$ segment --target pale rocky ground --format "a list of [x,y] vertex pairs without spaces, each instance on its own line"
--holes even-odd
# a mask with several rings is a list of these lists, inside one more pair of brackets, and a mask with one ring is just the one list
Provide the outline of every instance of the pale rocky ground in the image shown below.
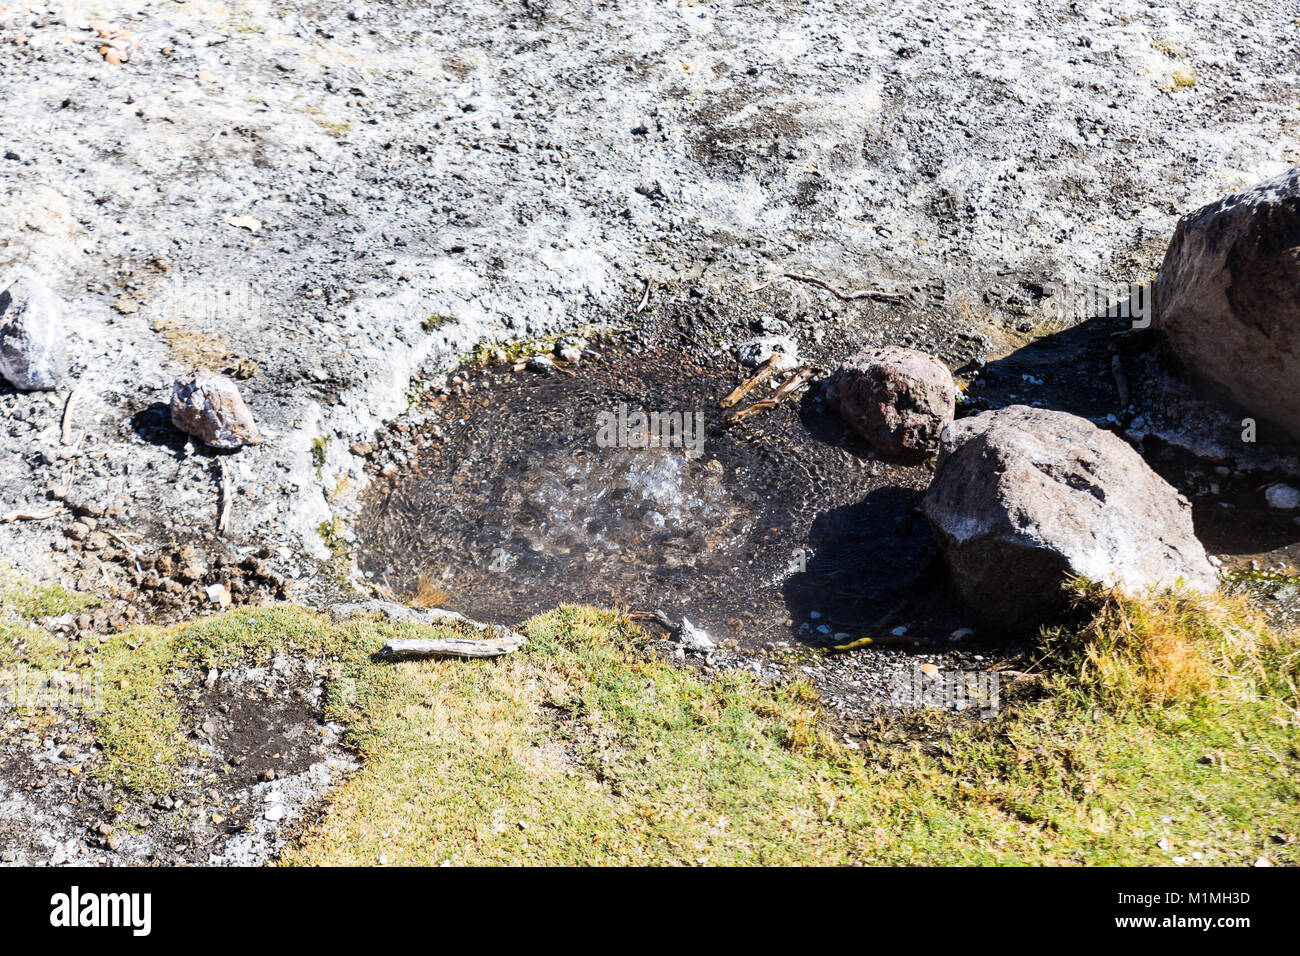
[[[783,271],[812,272],[839,284],[913,291],[920,323],[996,325],[1026,293],[1022,282],[1147,279],[1180,213],[1300,161],[1300,115],[1294,107],[1300,48],[1293,4],[1118,2],[1038,5],[826,2],[753,5],[544,3],[378,4],[348,8],[306,4],[102,3],[6,6],[0,14],[0,119],[6,132],[0,171],[0,268],[28,266],[67,301],[76,382],[75,455],[59,442],[63,392],[53,397],[1,394],[0,511],[33,507],[57,479],[86,499],[123,499],[123,519],[211,527],[218,517],[215,468],[209,459],[141,440],[131,417],[167,397],[170,380],[200,358],[221,367],[249,358],[260,370],[241,386],[268,440],[227,460],[237,490],[231,536],[275,541],[291,574],[301,549],[324,556],[317,529],[336,512],[346,517],[362,471],[348,446],[403,409],[411,372],[424,363],[447,363],[484,337],[520,337],[621,314],[639,296],[643,278],[745,291]],[[59,521],[0,524],[0,557],[41,568]],[[117,68],[103,61],[89,23],[97,18],[132,31],[140,46]],[[311,443],[325,436],[327,460],[317,479]],[[455,320],[428,334],[421,323],[435,313]]]
[[[0,8],[0,274],[17,267],[36,273],[66,302],[73,370],[63,390],[35,395],[0,388],[0,516],[46,509],[51,487],[136,546],[216,535],[222,468],[235,492],[226,538],[242,556],[262,547],[275,573],[309,582],[330,548],[318,531],[338,516],[345,540],[366,474],[350,447],[405,410],[414,373],[449,366],[480,341],[527,337],[624,319],[650,280],[663,296],[696,292],[766,310],[760,291],[778,289],[791,308],[866,327],[871,310],[780,279],[781,272],[811,273],[843,288],[874,287],[908,294],[900,312],[920,347],[965,334],[997,354],[1058,313],[1062,296],[1042,298],[1044,285],[1145,281],[1154,273],[1178,215],[1300,163],[1300,9],[1293,2],[863,3],[856,0],[738,4],[531,1],[341,4],[98,1]],[[199,362],[237,373],[265,441],[217,460],[159,425],[172,380]],[[118,582],[66,548],[70,513],[0,523],[0,564],[111,592]],[[0,790],[0,816],[37,835],[22,859],[114,861],[114,852],[59,822],[59,795]],[[188,858],[253,862],[275,853],[274,841],[212,847]],[[127,63],[105,63],[93,20],[133,32]],[[849,670],[837,680],[872,692],[874,675]],[[158,845],[116,850],[116,859],[158,857]],[[326,786],[303,779],[301,807]],[[63,429],[64,406],[74,382],[78,395]]]

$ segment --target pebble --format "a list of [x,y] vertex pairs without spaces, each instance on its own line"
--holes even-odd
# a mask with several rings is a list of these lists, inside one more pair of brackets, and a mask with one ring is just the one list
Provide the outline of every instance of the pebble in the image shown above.
[[679,639],[685,648],[695,651],[705,652],[713,650],[716,645],[707,633],[690,622],[688,618],[683,617],[680,630]]
[[1300,508],[1300,491],[1291,486],[1281,483],[1276,483],[1269,486],[1265,492],[1266,501],[1270,507],[1281,510],[1292,510]]

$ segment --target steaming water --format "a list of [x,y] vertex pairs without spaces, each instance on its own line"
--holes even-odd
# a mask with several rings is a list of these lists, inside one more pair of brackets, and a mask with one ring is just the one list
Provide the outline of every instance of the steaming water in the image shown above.
[[[361,521],[360,567],[401,594],[412,594],[422,576],[447,592],[446,605],[480,618],[517,621],[561,603],[586,603],[688,616],[718,637],[754,642],[793,637],[822,644],[874,622],[899,602],[936,589],[921,579],[934,557],[934,542],[913,508],[929,474],[924,469],[877,462],[849,443],[812,397],[783,406],[739,427],[724,427],[717,401],[743,377],[736,367],[643,354],[615,346],[575,377],[487,369],[469,394],[444,399],[415,441],[415,465],[373,488]],[[598,421],[620,405],[648,411],[704,413],[703,453],[693,458],[681,447],[600,447]]]

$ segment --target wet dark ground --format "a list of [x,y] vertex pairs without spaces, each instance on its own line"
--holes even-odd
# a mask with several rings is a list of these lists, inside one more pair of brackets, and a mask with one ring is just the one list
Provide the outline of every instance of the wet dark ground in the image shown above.
[[[574,367],[539,373],[512,361],[461,369],[466,384],[429,400],[425,424],[401,439],[411,463],[374,482],[358,525],[360,569],[402,598],[420,594],[479,619],[516,622],[564,602],[590,603],[689,618],[718,639],[751,651],[778,643],[825,648],[865,637],[909,649],[956,651],[947,638],[972,622],[955,601],[918,502],[933,474],[930,464],[883,460],[825,411],[817,381],[794,400],[740,424],[727,425],[718,401],[748,375],[731,348],[756,330],[710,319],[690,305],[657,322],[592,344],[594,352]],[[945,359],[966,391],[958,416],[1013,404],[1039,405],[1081,415],[1121,433],[1144,413],[1143,404],[1182,393],[1200,402],[1200,386],[1182,381],[1151,334],[1135,334],[1124,320],[1100,317],[1045,335],[998,345],[992,337],[960,332],[941,343],[912,343]],[[1237,461],[1198,457],[1157,438],[1132,438],[1150,465],[1192,501],[1197,534],[1227,568],[1295,570],[1300,554],[1300,515],[1268,507],[1263,486],[1286,477],[1239,469]],[[621,410],[702,415],[702,443],[697,456],[680,447],[601,447],[601,416]],[[864,345],[909,338],[904,321],[856,335],[851,325],[804,358],[831,369],[843,355]],[[977,632],[975,644],[996,658],[1020,646],[1012,636]],[[771,393],[763,384],[742,405]],[[1222,428],[1240,419],[1229,407]],[[1147,378],[1160,378],[1160,389],[1146,389]]]
[[[852,640],[906,606],[910,640],[945,636],[960,623],[941,583],[935,584],[935,543],[916,507],[932,473],[927,465],[882,461],[823,409],[818,387],[749,421],[728,426],[718,401],[749,374],[726,352],[622,339],[605,341],[578,367],[548,374],[501,365],[477,371],[468,393],[444,397],[437,405],[437,428],[416,438],[416,466],[375,488],[361,521],[360,566],[398,593],[415,594],[422,578],[446,593],[446,605],[481,619],[516,621],[563,602],[583,602],[688,617],[715,637],[753,647],[784,638],[820,646]],[[702,415],[703,433],[698,455],[683,447],[600,447],[601,416],[638,411]],[[750,398],[772,393],[764,384]]]

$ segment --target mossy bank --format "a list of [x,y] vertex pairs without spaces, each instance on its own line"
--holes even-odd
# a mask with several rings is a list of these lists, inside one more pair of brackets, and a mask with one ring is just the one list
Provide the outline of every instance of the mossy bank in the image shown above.
[[[496,660],[389,661],[374,656],[386,640],[423,630],[377,618],[340,622],[295,606],[243,609],[191,624],[125,631],[89,648],[62,645],[38,623],[78,598],[7,586],[4,672],[95,672],[104,693],[98,713],[5,712],[0,744],[10,753],[51,732],[51,721],[86,722],[89,739],[78,775],[52,776],[31,800],[84,774],[113,796],[94,812],[121,862],[149,862],[150,833],[202,832],[209,855],[226,860],[224,845],[274,824],[273,857],[287,864],[583,863],[1236,864],[1300,862],[1300,737],[1297,733],[1297,645],[1263,626],[1244,604],[1167,595],[1139,603],[1083,587],[1080,598],[1092,615],[1084,627],[1044,635],[1036,663],[1043,693],[985,723],[933,713],[856,728],[848,743],[804,682],[770,684],[736,673],[711,678],[648,653],[641,633],[614,612],[564,607],[527,622],[528,645]],[[259,800],[329,756],[315,751],[279,776],[270,764],[252,783],[203,730],[205,688],[238,696],[237,675],[276,671],[311,674],[316,731],[356,758],[319,795],[272,814]],[[0,779],[11,797],[24,789],[9,758]],[[186,826],[166,828],[179,813]]]

